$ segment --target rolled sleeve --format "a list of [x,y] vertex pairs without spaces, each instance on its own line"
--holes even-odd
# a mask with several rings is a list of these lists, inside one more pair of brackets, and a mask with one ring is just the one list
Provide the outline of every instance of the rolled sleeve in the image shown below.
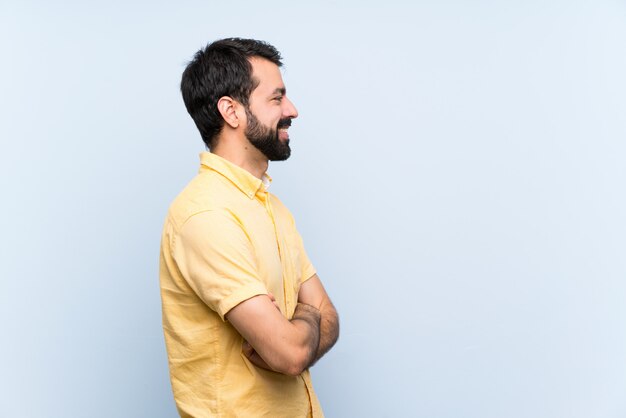
[[196,214],[187,220],[180,230],[174,244],[173,256],[183,277],[194,291],[208,307],[218,313],[222,320],[229,311],[240,303],[254,296],[268,293],[267,288],[259,276],[255,253],[248,237],[236,218],[226,210],[212,210]]

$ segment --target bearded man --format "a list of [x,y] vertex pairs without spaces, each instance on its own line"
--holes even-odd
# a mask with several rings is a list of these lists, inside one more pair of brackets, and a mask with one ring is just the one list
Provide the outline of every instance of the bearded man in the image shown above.
[[199,50],[183,72],[181,90],[186,108],[194,121],[209,152],[202,153],[200,171],[173,202],[166,218],[161,242],[160,279],[164,329],[172,387],[178,411],[182,417],[319,417],[324,416],[312,386],[308,368],[329,350],[337,340],[339,328],[337,313],[307,255],[291,213],[268,189],[271,179],[266,173],[269,161],[286,160],[290,155],[288,128],[299,114],[287,95],[279,68],[282,64],[279,52],[270,44],[250,39],[229,38],[214,42]]

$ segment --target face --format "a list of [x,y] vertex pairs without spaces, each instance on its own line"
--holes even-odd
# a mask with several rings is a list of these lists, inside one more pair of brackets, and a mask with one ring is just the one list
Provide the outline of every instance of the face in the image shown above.
[[253,69],[253,76],[259,83],[250,96],[249,105],[245,108],[247,120],[245,134],[250,143],[262,153],[271,161],[280,161],[285,160],[290,156],[289,137],[288,129],[291,125],[291,120],[298,116],[297,110],[287,97],[285,87],[278,66],[265,59],[253,58],[251,61]]
[[289,142],[288,133],[286,139],[281,139],[281,134],[284,135],[291,124],[291,119],[288,118],[280,120],[275,129],[271,126],[266,126],[261,123],[251,111],[249,107],[246,107],[247,123],[245,134],[250,143],[265,155],[268,160],[273,161],[282,161],[288,159],[291,153]]

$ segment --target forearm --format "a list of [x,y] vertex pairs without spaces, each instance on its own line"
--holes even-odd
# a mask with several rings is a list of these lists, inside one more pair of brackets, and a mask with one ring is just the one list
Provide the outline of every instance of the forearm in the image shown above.
[[339,322],[337,313],[320,280],[316,273],[304,282],[301,286],[298,295],[298,302],[305,303],[311,305],[319,310],[321,315],[320,328],[320,339],[315,356],[308,366],[310,367],[326,353],[337,341],[339,333]]
[[244,344],[244,353],[250,361],[259,367],[289,375],[298,375],[310,365],[315,360],[320,342],[320,312],[315,307],[299,302],[292,318],[288,323],[288,332],[276,340],[284,341],[281,345],[273,348],[267,345],[261,346],[257,351],[248,344]]
[[319,342],[315,357],[309,367],[313,365],[316,362],[332,348],[338,339],[339,333],[339,321],[337,312],[332,303],[329,299],[326,299],[320,308],[321,319],[320,322],[320,335]]
[[316,361],[319,348],[321,343],[322,321],[321,312],[316,308],[310,305],[303,303],[298,303],[292,318],[290,322],[296,327],[298,327],[305,337],[300,346],[304,352],[298,357],[303,360],[298,366],[298,374],[311,364]]
[[[319,345],[320,325],[320,313],[317,308],[303,303],[297,305],[291,320],[287,320],[276,307],[268,295],[259,295],[243,302],[227,313],[226,318],[234,326],[244,339],[243,351],[250,361],[260,367],[268,368],[277,372],[290,375],[298,375],[314,360]],[[263,362],[255,361],[262,358]]]

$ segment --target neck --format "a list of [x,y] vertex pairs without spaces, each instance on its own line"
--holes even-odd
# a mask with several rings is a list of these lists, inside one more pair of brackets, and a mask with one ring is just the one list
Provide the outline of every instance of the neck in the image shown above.
[[233,142],[220,138],[217,142],[216,146],[211,150],[212,153],[219,156],[244,169],[261,180],[268,168],[268,159],[259,151],[255,147],[249,143],[243,146],[234,146]]

